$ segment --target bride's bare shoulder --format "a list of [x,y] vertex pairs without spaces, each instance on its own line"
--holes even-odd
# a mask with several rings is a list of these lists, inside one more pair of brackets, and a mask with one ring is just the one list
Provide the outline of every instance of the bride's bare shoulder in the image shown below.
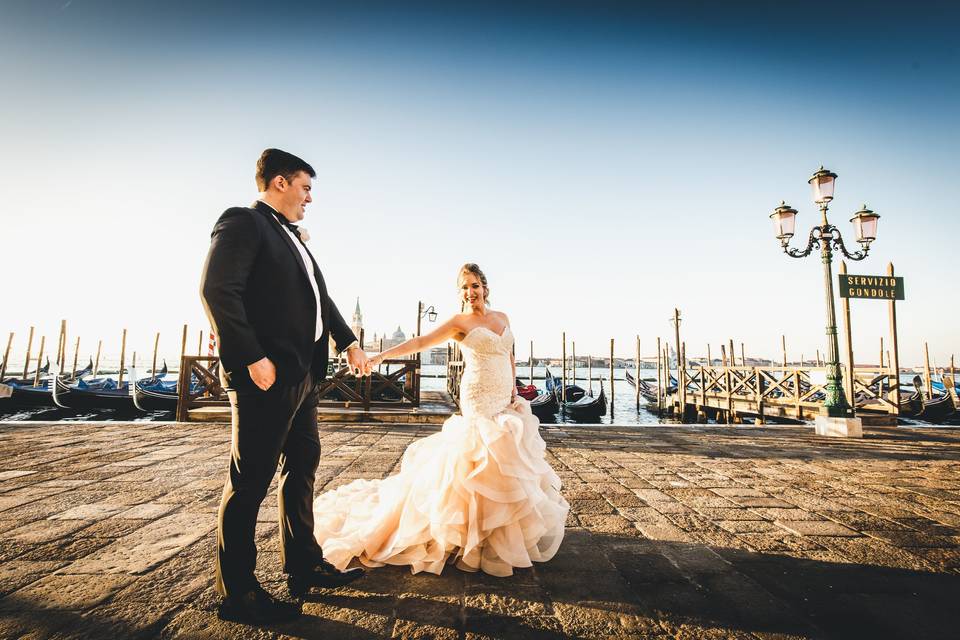
[[510,323],[507,314],[501,311],[491,310],[489,313],[493,314],[496,318],[503,321],[505,325],[509,326]]
[[453,336],[454,340],[459,341],[463,339],[472,327],[471,318],[471,314],[467,313],[460,313],[455,315],[448,321],[456,332]]

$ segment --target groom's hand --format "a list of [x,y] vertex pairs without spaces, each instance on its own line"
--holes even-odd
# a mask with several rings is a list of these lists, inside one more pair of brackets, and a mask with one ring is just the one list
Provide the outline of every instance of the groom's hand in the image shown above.
[[352,374],[359,376],[369,375],[369,370],[368,359],[362,348],[355,346],[347,349],[346,354],[346,358]]
[[276,370],[274,365],[266,356],[249,365],[248,369],[250,377],[257,386],[264,391],[268,390],[274,383],[276,379]]

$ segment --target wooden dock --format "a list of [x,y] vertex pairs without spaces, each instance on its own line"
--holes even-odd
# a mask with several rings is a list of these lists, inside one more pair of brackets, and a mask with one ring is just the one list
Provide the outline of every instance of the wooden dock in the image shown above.
[[[420,385],[420,358],[384,360],[384,371],[374,371],[371,376],[356,378],[344,367],[335,372],[318,385],[318,421],[331,423],[402,423],[441,424],[457,410],[456,395],[446,391],[424,391]],[[231,422],[231,410],[226,393],[220,385],[218,371],[220,359],[216,356],[184,356],[181,362],[177,419],[181,422]],[[191,391],[191,379],[202,382]]]
[[[441,424],[457,410],[456,404],[447,392],[421,390],[419,407],[387,408],[382,407],[366,409],[360,404],[337,407],[329,406],[318,407],[318,421],[324,423],[392,423]],[[188,422],[208,422],[229,423],[231,419],[230,406],[216,405],[189,409]]]
[[[785,367],[707,366],[687,364],[678,371],[677,389],[662,399],[661,410],[688,420],[740,423],[752,420],[762,425],[767,419],[810,421],[822,414],[826,390],[826,369],[815,367]],[[845,376],[845,393],[857,416],[868,425],[895,425],[899,414],[900,389],[898,377],[891,368],[856,368],[853,376]]]

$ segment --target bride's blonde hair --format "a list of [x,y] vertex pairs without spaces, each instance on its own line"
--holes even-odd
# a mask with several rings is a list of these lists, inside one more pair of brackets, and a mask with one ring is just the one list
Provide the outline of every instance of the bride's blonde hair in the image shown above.
[[458,288],[464,275],[468,273],[474,275],[480,282],[483,286],[484,290],[484,300],[486,305],[489,305],[489,289],[486,276],[476,263],[465,263],[458,272],[457,283]]

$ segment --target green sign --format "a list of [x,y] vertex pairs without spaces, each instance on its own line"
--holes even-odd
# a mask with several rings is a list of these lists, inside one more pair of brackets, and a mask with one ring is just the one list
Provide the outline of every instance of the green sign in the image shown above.
[[839,280],[840,298],[853,298],[890,300],[904,300],[904,281],[902,277],[841,274]]

